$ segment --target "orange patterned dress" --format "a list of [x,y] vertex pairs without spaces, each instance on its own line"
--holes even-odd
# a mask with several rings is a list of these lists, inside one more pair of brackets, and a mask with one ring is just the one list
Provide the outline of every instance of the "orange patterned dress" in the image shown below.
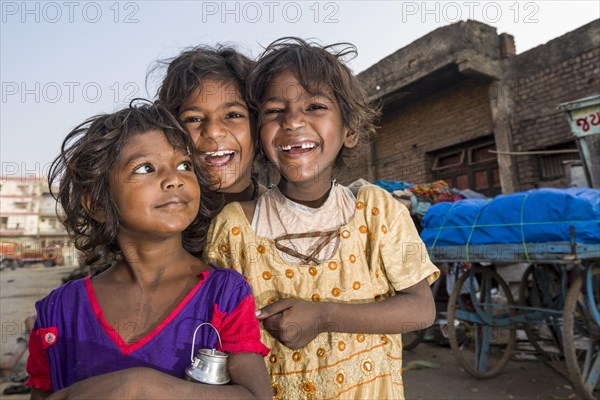
[[[339,242],[332,256],[314,265],[286,261],[271,239],[256,236],[239,203],[231,203],[214,219],[209,231],[207,248],[204,254],[207,261],[224,267],[229,266],[243,274],[252,287],[258,309],[282,298],[297,298],[317,302],[321,301],[353,303],[364,303],[382,300],[427,278],[430,284],[438,277],[439,271],[430,260],[406,208],[380,187],[369,185],[360,188],[356,198],[354,216],[340,228]],[[401,335],[324,332],[320,334],[302,349],[290,350],[262,329],[261,340],[271,351],[266,363],[272,379],[274,399],[349,399],[368,398],[403,399],[402,360],[402,348]]]

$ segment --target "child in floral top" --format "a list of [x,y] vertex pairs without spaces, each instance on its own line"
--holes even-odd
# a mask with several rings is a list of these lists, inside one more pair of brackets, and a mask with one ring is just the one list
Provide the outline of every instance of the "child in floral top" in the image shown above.
[[281,175],[279,183],[253,202],[231,203],[214,219],[209,230],[206,259],[221,265],[229,265],[243,274],[252,287],[263,325],[262,338],[272,350],[267,362],[275,398],[307,398],[373,398],[402,399],[403,395],[401,333],[424,328],[434,321],[435,308],[429,284],[437,278],[439,271],[431,262],[406,208],[381,189],[372,185],[362,186],[356,194],[336,182],[335,177],[346,153],[375,131],[372,120],[377,113],[368,106],[359,82],[339,59],[349,51],[335,52],[335,46],[320,47],[299,39],[287,38],[270,44],[248,77],[249,101],[258,111],[262,151]]

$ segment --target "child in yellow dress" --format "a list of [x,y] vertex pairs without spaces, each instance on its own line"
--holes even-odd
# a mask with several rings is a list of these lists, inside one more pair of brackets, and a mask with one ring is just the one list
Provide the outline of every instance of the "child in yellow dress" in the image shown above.
[[435,306],[429,285],[438,277],[439,271],[431,262],[406,208],[383,190],[373,185],[362,186],[356,194],[336,182],[335,177],[348,151],[354,149],[374,131],[373,119],[378,113],[369,107],[360,84],[339,58],[354,52],[353,46],[336,51],[336,46],[321,47],[296,38],[284,38],[269,45],[248,77],[249,103],[257,109],[262,151],[281,175],[280,182],[255,201],[228,204],[214,220],[209,229],[205,258],[218,265],[231,266],[243,274],[251,285],[263,324],[260,339],[273,350],[266,361],[271,376],[274,398],[305,398],[372,398],[403,399],[401,333],[430,326],[434,320]]

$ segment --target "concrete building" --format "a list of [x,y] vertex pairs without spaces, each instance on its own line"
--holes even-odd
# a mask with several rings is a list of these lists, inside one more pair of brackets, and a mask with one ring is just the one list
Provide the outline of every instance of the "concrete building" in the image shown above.
[[[58,219],[55,199],[50,195],[46,179],[38,177],[0,177],[0,235],[2,253],[15,253],[19,255],[28,255],[30,261],[41,256],[48,257],[53,257],[56,250],[56,245],[60,247],[64,260],[71,263],[75,260],[73,247],[65,229]],[[52,250],[48,249],[52,246]]]
[[39,221],[39,210],[42,187],[41,180],[36,178],[14,178],[2,177],[0,181],[0,234],[4,240],[5,238],[28,237],[36,237],[38,233]]
[[358,178],[401,180],[418,183],[444,179],[452,186],[460,189],[469,188],[491,196],[539,187],[569,187],[582,168],[576,142],[564,112],[556,108],[562,103],[600,93],[600,19],[578,29],[517,56],[514,38],[506,33],[498,34],[495,28],[476,21],[459,22],[436,30],[381,60],[358,76],[372,101],[382,104],[382,114],[378,134],[368,150],[341,178],[347,184]]

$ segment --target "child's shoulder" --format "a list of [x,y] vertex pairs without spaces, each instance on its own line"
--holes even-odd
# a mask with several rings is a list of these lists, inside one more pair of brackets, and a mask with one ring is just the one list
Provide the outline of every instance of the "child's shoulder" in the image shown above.
[[243,208],[242,204],[248,202],[243,202],[236,201],[226,204],[220,212],[219,215],[234,215],[243,213]]
[[83,278],[67,282],[52,291],[46,296],[37,302],[36,306],[41,308],[52,307],[60,307],[64,305],[75,304],[79,304],[83,298],[81,297],[86,295],[86,285],[85,281],[90,279],[90,277]]
[[374,202],[381,203],[400,204],[392,196],[391,194],[384,189],[376,185],[372,184],[368,184],[360,187],[356,196],[357,198],[357,202],[370,203]]
[[243,203],[233,202],[224,206],[217,216],[214,217],[211,223],[207,237],[207,246],[204,252],[210,252],[215,243],[219,243],[228,237],[236,237],[243,232],[245,236],[252,231],[251,226],[251,222],[254,210],[253,206],[249,207],[248,204],[256,204],[248,202]]
[[403,220],[410,219],[410,213],[407,207],[394,198],[391,194],[384,189],[376,185],[369,184],[361,186],[356,197],[356,212],[364,214],[366,220],[370,220],[384,222],[388,223],[393,220],[398,220],[398,216]]
[[251,293],[250,287],[246,279],[242,274],[235,270],[230,268],[223,268],[211,263],[209,264],[212,269],[210,273],[209,278],[214,286],[239,290],[246,292]]
[[238,221],[241,219],[245,219],[244,207],[242,203],[236,201],[226,204],[221,210],[213,219],[213,224],[224,224],[239,223]]
[[91,279],[90,275],[85,277],[69,281],[52,290],[47,297],[52,297],[63,296],[69,293],[78,292],[85,288],[86,283],[84,282]]
[[227,281],[233,284],[247,284],[247,282],[243,275],[237,271],[231,268],[223,268],[216,265],[212,263],[209,264],[212,269],[210,275],[214,277],[215,280],[222,281]]

